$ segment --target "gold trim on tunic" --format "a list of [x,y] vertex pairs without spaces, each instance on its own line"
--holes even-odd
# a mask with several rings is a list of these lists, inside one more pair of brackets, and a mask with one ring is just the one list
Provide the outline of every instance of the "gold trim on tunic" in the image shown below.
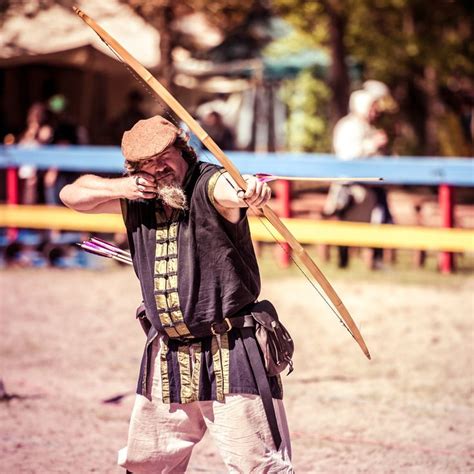
[[193,360],[192,385],[192,389],[195,399],[195,400],[199,400],[200,380],[201,365],[202,349],[202,342],[192,344],[191,348]]
[[213,361],[213,368],[215,377],[216,387],[216,397],[217,401],[223,402],[225,399],[223,387],[224,386],[223,379],[222,363],[221,356],[221,352],[218,341],[216,336],[213,336],[211,343],[211,350]]
[[155,258],[161,258],[173,255],[173,256],[177,255],[177,241],[166,241],[164,242],[157,242],[156,247]]
[[[156,292],[155,299],[156,305],[159,312],[160,321],[169,337],[187,337],[191,336],[190,332],[185,323],[183,315],[180,309],[178,290],[177,261],[177,246],[178,222],[172,222],[174,223],[161,225],[156,229],[156,241],[154,273],[154,287]],[[157,212],[157,219],[161,215]]]
[[163,403],[170,403],[170,390],[168,370],[167,356],[169,349],[166,341],[164,337],[161,342],[160,361],[160,367],[162,387],[162,399]]
[[155,290],[158,291],[163,292],[169,290],[176,290],[177,288],[177,275],[173,275],[169,276],[159,276],[155,277]]
[[167,294],[166,298],[167,304],[167,308],[179,308],[179,297],[177,291],[176,292],[172,292]]
[[191,381],[192,380],[191,369],[191,357],[189,345],[185,344],[181,344],[178,348],[177,358],[178,358],[180,381],[180,393],[181,403],[188,403],[195,400],[194,398]]
[[223,390],[224,394],[228,394],[229,392],[230,362],[229,343],[228,334],[226,333],[221,335],[220,348],[222,365],[223,377]]

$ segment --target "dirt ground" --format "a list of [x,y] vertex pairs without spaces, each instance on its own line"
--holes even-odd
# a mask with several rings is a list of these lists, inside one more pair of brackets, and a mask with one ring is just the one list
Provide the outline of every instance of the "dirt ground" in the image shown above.
[[[294,465],[297,472],[314,473],[474,473],[473,347],[474,279],[464,279],[457,285],[440,284],[423,286],[352,281],[349,277],[332,282],[357,321],[374,358],[367,361],[357,345],[303,278],[264,281],[263,296],[273,300],[296,342],[295,372],[284,379],[286,406],[292,436]],[[105,271],[7,270],[0,275],[1,313],[0,376],[8,393],[20,396],[0,404],[0,473],[124,473],[115,464],[117,450],[125,445],[133,394],[127,395],[117,403],[102,403],[105,399],[133,392],[145,336],[134,319],[134,309],[140,298],[135,276],[130,269],[113,268]],[[188,473],[226,471],[209,438],[205,438],[195,449]]]

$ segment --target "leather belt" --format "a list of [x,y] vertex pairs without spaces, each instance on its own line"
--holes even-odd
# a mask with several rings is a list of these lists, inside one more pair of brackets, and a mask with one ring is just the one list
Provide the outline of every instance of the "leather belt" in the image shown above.
[[255,327],[255,321],[252,315],[243,315],[245,316],[226,317],[223,321],[219,323],[215,322],[210,325],[210,330],[213,335],[220,335],[224,334],[228,332],[233,328],[238,328]]

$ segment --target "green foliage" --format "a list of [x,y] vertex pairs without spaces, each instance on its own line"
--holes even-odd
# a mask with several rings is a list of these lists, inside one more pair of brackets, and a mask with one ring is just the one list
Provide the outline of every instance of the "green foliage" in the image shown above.
[[273,41],[264,49],[264,55],[270,57],[274,57],[287,56],[293,54],[298,54],[303,49],[315,48],[319,49],[320,45],[313,35],[305,31],[297,30],[293,28],[288,28],[287,34],[281,38]]
[[330,134],[328,128],[327,111],[330,94],[329,88],[324,82],[313,75],[311,71],[303,71],[295,79],[284,81],[281,90],[281,98],[288,108],[289,114],[287,124],[287,148],[292,151],[306,151],[329,152],[331,148]]
[[[363,65],[364,79],[374,78],[386,82],[395,93],[400,105],[401,129],[406,131],[413,145],[412,134],[416,132],[416,152],[462,154],[466,148],[466,139],[460,132],[459,117],[461,109],[469,104],[474,74],[474,43],[472,39],[472,3],[461,0],[447,0],[434,3],[428,0],[314,0],[274,0],[273,4],[276,11],[315,45],[330,48],[332,44],[331,28],[338,28],[343,34],[346,57]],[[435,133],[436,129],[449,123],[457,130],[458,141],[455,147],[446,143],[446,133]],[[448,117],[453,113],[458,117],[456,126]]]
[[273,0],[272,4],[277,14],[281,15],[302,34],[306,35],[308,41],[313,43],[314,46],[320,46],[325,44],[329,40],[328,31],[328,24],[324,9],[320,1],[294,0]]
[[[288,119],[286,124],[287,140],[286,146],[289,151],[304,151],[331,152],[331,140],[329,127],[327,119],[331,92],[324,79],[326,71],[326,60],[321,60],[322,64],[316,65],[309,70],[304,70],[295,78],[284,80],[280,89],[280,98],[286,106],[288,111]],[[319,46],[314,36],[305,31],[293,30],[287,35],[269,44],[264,51],[264,55],[271,58],[286,57],[297,55],[306,49],[319,49],[326,53],[326,49]]]
[[359,2],[352,12],[352,17],[348,24],[346,45],[350,52],[366,64],[368,74],[381,75],[389,79],[399,78],[428,66],[434,66],[441,84],[456,72],[469,75],[474,73],[472,58],[471,28],[467,16],[468,12],[459,1],[439,2],[435,6],[430,2],[423,0],[367,0]]

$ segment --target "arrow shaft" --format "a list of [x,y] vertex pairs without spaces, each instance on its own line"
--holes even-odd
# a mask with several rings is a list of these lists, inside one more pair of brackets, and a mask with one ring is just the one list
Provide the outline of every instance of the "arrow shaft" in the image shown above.
[[[282,180],[295,181],[305,181],[326,182],[349,181],[374,182],[378,182],[383,181],[383,178],[377,177],[303,177],[283,176],[271,175],[267,177],[265,176],[261,179],[264,181]],[[257,178],[259,177],[257,173]]]
[[114,245],[104,240],[97,237],[91,237],[90,241],[101,247],[106,249],[112,252],[123,255],[124,256],[130,258],[130,253],[121,249]]
[[93,245],[90,245],[90,242],[82,242],[84,243],[78,244],[81,248],[87,252],[95,255],[113,259],[132,266],[132,262],[130,259],[120,255],[106,251],[103,249]]

